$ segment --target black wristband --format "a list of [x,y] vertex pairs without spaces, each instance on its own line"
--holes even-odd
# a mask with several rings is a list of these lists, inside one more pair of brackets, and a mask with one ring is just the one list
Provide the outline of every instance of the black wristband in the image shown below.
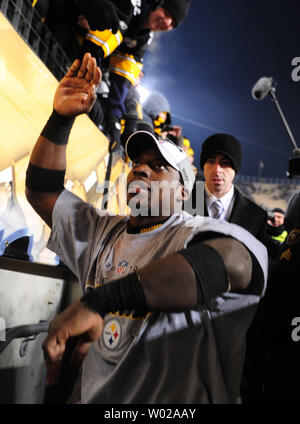
[[61,115],[57,113],[55,109],[54,109],[47,122],[40,135],[46,138],[53,143],[57,145],[67,145],[69,137],[73,124],[75,120],[75,117],[66,117]]
[[64,188],[65,170],[54,170],[43,168],[38,167],[30,163],[29,164],[26,173],[26,180],[25,184],[27,189],[34,191],[48,193],[56,192]]
[[264,288],[264,274],[262,269],[257,259],[253,253],[248,249],[247,249],[249,254],[250,254],[252,262],[252,275],[251,280],[247,288],[242,291],[245,294],[252,294],[260,296],[262,295]]
[[92,311],[97,313],[103,318],[109,312],[114,313],[118,311],[135,310],[133,309],[146,310],[146,301],[144,291],[140,283],[137,273],[132,273],[121,279],[103,285],[86,293],[80,300]]
[[220,295],[228,290],[228,279],[226,269],[223,261],[220,255],[211,247],[201,243],[197,243],[179,252],[190,264],[194,270],[197,281],[198,293],[198,305],[204,305],[207,301]]

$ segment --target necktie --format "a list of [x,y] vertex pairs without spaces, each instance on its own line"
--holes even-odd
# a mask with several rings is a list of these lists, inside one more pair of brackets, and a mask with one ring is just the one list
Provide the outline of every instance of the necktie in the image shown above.
[[221,201],[221,200],[218,199],[214,201],[212,205],[214,213],[213,216],[214,219],[225,220],[225,210],[223,205]]

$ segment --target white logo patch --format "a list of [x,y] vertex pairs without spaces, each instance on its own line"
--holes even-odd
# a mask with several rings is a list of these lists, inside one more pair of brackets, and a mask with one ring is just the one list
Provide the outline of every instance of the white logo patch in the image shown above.
[[131,2],[134,8],[133,15],[136,16],[136,15],[141,13],[141,0],[131,0]]
[[103,331],[103,338],[104,344],[108,349],[113,350],[118,346],[120,340],[121,334],[121,328],[119,322],[114,319],[110,319],[106,324]]

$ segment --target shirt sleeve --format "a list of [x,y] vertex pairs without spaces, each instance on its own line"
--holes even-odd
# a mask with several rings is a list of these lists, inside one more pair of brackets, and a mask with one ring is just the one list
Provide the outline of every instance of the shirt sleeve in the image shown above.
[[[235,224],[209,218],[205,218],[198,216],[193,218],[194,224],[188,223],[187,226],[193,227],[189,238],[186,243],[187,246],[193,239],[200,241],[208,237],[214,237],[214,235],[219,233],[224,236],[230,236],[241,242],[249,250],[255,269],[255,275],[257,275],[256,269],[261,269],[262,272],[263,284],[259,284],[259,292],[260,297],[264,296],[266,288],[268,275],[268,256],[266,247],[249,232],[245,229]],[[258,288],[255,286],[255,294],[257,294]],[[251,289],[254,288],[254,284],[251,284]],[[256,264],[255,258],[257,262]]]
[[101,236],[101,232],[103,233],[105,226],[106,217],[100,215],[93,206],[85,202],[67,190],[65,189],[58,198],[55,205],[52,216],[52,229],[48,243],[48,248],[56,253],[64,264],[78,277],[79,281],[84,283],[88,273],[94,248],[96,235]]

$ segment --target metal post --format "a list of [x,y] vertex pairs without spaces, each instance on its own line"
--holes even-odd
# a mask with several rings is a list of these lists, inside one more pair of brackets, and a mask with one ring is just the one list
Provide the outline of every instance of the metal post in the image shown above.
[[298,155],[300,153],[300,149],[298,147],[291,130],[289,126],[281,108],[275,94],[275,88],[272,88],[269,93],[273,100],[279,113],[285,127],[291,140],[293,146],[294,152],[294,153]]
[[7,14],[8,4],[9,0],[2,0],[0,3],[0,9],[2,13],[6,16]]
[[17,31],[19,30],[19,25],[20,19],[22,14],[21,14],[23,2],[23,0],[17,0],[14,5],[15,5],[15,12],[12,20],[12,24]]

